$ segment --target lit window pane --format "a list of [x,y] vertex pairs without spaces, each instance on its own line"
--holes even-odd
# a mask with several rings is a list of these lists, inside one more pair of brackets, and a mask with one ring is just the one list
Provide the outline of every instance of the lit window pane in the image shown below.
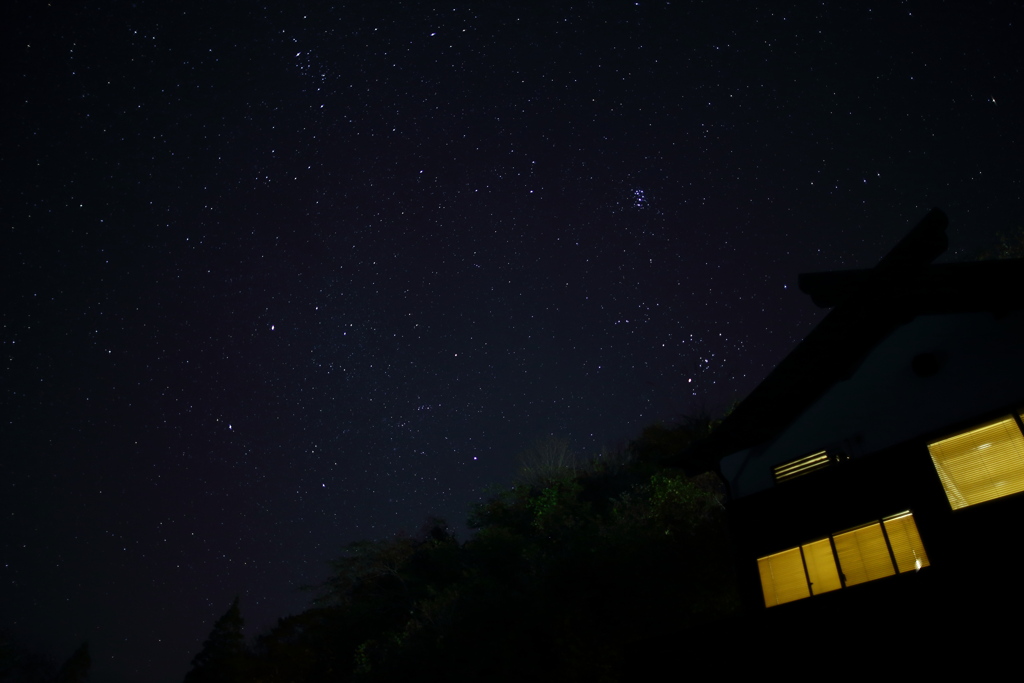
[[912,514],[908,511],[875,522],[788,550],[757,559],[765,603],[769,607],[859,584],[925,567],[930,564]]
[[958,509],[1004,496],[1024,491],[1024,439],[1013,418],[1007,418],[934,443],[927,446],[953,509]]
[[845,582],[847,587],[896,574],[882,532],[880,524],[876,523],[861,528],[835,535],[834,540],[841,570],[845,577]]
[[766,606],[770,607],[810,596],[799,547],[759,559],[758,563]]
[[822,451],[779,465],[773,468],[774,476],[777,483],[781,483],[818,470],[830,466],[833,462],[826,451]]
[[828,538],[802,546],[813,595],[817,595],[842,588],[830,542]]
[[898,568],[901,573],[913,570],[917,570],[930,565],[929,561],[912,515],[909,512],[884,520],[885,528],[893,553],[896,558]]

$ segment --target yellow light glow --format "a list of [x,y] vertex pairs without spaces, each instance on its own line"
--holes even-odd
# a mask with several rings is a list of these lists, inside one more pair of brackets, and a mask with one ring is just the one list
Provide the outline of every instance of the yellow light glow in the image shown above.
[[901,573],[913,570],[917,571],[930,564],[914,520],[910,512],[884,519],[885,529],[892,551],[897,563],[898,568]]
[[826,538],[803,546],[802,547],[813,594],[817,595],[839,589],[842,585],[835,562],[830,541]]
[[851,586],[896,574],[882,532],[881,525],[877,523],[834,536],[835,546],[844,577],[846,586]]
[[1024,439],[1013,417],[1008,417],[933,443],[927,446],[952,508],[957,509],[1024,491]]
[[809,597],[810,593],[799,548],[793,548],[758,560],[765,603],[769,607],[804,598]]
[[912,514],[903,512],[869,524],[758,559],[759,572],[766,606],[770,607],[904,572],[917,571],[930,564]]

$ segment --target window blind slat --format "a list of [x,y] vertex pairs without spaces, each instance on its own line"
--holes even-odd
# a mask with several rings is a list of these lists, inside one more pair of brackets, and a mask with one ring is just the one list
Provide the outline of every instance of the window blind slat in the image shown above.
[[930,564],[918,531],[912,515],[908,513],[884,520],[886,531],[900,572],[918,570]]
[[769,556],[758,560],[766,606],[770,607],[810,596],[799,547]]
[[879,523],[833,536],[839,561],[840,569],[845,578],[846,587],[892,575],[895,571]]
[[[844,574],[846,587],[893,575],[925,567],[930,564],[912,514],[904,512],[876,522],[758,559],[761,583],[766,606],[770,607],[843,588],[840,571]],[[839,558],[839,568],[834,559]],[[833,542],[836,552],[832,551]]]
[[835,562],[830,541],[826,538],[803,546],[804,557],[811,583],[811,590],[814,596],[841,588],[841,583]]
[[1024,439],[1013,418],[1009,417],[927,445],[929,451],[952,508],[958,509],[1024,491]]

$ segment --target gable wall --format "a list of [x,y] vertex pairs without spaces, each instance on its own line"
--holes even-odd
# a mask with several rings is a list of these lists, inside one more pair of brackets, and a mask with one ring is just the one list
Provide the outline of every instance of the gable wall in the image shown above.
[[[835,385],[772,442],[725,457],[720,465],[735,499],[773,488],[772,467],[825,448],[837,450],[854,459],[924,435],[934,436],[948,426],[951,431],[964,421],[1013,404],[1024,397],[1024,312],[1019,311],[1002,316],[980,313],[920,316],[898,329],[870,353],[851,378]],[[911,367],[915,355],[932,352],[939,362],[938,372],[922,378]]]

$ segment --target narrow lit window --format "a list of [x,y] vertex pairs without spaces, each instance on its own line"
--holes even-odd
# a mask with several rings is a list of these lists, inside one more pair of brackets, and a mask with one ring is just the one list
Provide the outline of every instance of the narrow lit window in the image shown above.
[[794,548],[760,558],[758,562],[765,604],[769,607],[913,570],[917,570],[930,565],[911,512],[903,512],[898,514]]
[[842,588],[840,577],[835,564],[831,541],[826,538],[802,546],[803,553],[811,586],[812,593],[816,595]]
[[835,461],[826,451],[821,451],[773,467],[773,473],[776,483],[782,483],[829,466]]
[[957,509],[1024,491],[1024,438],[1013,416],[996,421],[933,443],[927,446],[952,508]]
[[811,596],[808,584],[800,548],[799,547],[758,559],[759,569],[766,602],[768,607]]
[[889,549],[883,534],[881,524],[876,523],[838,534],[833,537],[844,580],[847,587],[893,575],[897,572],[889,553]]
[[896,561],[899,573],[920,569],[930,564],[911,512],[906,512],[885,519],[883,522],[892,553]]

